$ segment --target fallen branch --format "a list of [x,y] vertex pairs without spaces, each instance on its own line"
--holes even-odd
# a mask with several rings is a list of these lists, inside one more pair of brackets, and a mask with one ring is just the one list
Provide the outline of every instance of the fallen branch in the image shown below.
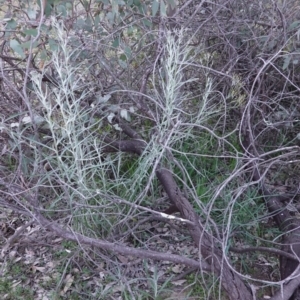
[[36,213],[35,218],[37,222],[48,230],[55,232],[59,236],[65,239],[76,242],[79,244],[83,244],[107,250],[124,255],[132,256],[147,259],[170,261],[175,263],[179,263],[190,267],[194,267],[201,268],[205,271],[210,271],[210,266],[204,261],[199,262],[195,260],[178,255],[173,254],[169,253],[163,253],[155,251],[134,248],[119,244],[109,242],[98,239],[90,238],[74,232],[64,229],[55,222],[50,221],[44,217],[40,213]]

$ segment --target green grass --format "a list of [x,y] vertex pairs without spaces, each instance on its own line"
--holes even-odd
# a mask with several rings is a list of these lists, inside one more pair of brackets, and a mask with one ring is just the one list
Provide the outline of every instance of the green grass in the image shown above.
[[[199,205],[199,201],[206,207],[210,207],[210,218],[219,226],[221,234],[227,232],[227,224],[232,237],[228,240],[229,244],[238,242],[243,246],[267,246],[274,247],[266,241],[272,238],[270,228],[265,222],[257,221],[262,217],[267,214],[267,210],[264,201],[259,195],[256,187],[248,187],[235,200],[234,197],[239,191],[241,185],[247,182],[241,182],[240,174],[231,180],[223,190],[220,196],[214,199],[215,192],[224,181],[232,174],[239,164],[241,148],[236,135],[229,136],[228,140],[231,145],[224,143],[221,148],[217,139],[211,137],[209,134],[202,133],[197,135],[191,140],[188,136],[186,140],[178,142],[173,148],[179,151],[174,153],[176,158],[182,165],[187,179],[186,184],[192,191],[194,189],[198,202],[192,197],[190,198],[197,213],[204,216],[203,211],[203,206]],[[243,274],[248,274],[257,272],[255,264],[249,264],[249,261],[255,261],[256,254],[249,255],[235,254],[238,258],[236,262]],[[205,299],[207,286],[203,288],[200,283],[193,286],[193,295],[198,295],[200,299]],[[177,178],[183,178],[182,169],[176,166],[173,167]],[[209,277],[197,279],[206,285],[213,279]],[[218,289],[218,283],[212,282],[212,288],[215,284],[215,293],[213,298],[217,297]],[[217,157],[224,153],[228,153],[233,157]],[[279,236],[278,230],[274,229],[273,237]],[[179,185],[184,188],[185,183],[178,180]],[[193,275],[191,280],[195,280],[195,275]]]
[[[187,282],[191,287],[191,296],[196,297],[201,300],[212,299],[219,299],[218,294],[219,294],[218,283],[212,276],[207,274],[203,274],[203,278],[200,274],[194,273],[195,274],[188,275],[186,278]],[[227,298],[220,298],[225,300]]]
[[34,299],[34,294],[32,290],[26,282],[27,279],[30,275],[29,266],[24,264],[20,262],[14,263],[7,261],[7,269],[5,273],[0,280],[0,299],[18,300],[27,299],[29,300]]

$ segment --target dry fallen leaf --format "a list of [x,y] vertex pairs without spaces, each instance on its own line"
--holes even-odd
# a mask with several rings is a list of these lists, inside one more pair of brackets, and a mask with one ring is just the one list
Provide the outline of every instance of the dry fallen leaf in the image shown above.
[[12,284],[12,288],[14,288],[20,284],[21,282],[22,284],[22,280],[18,280],[20,281],[17,281]]
[[18,251],[13,250],[9,252],[9,258],[11,259],[15,257],[17,252]]
[[172,284],[176,286],[179,286],[186,282],[186,280],[182,279],[183,280],[172,281]]
[[124,256],[120,255],[117,255],[117,256],[121,263],[127,264],[128,262],[128,258]]
[[65,279],[65,285],[63,289],[60,293],[61,297],[62,296],[68,291],[72,284],[74,280],[74,276],[73,276],[70,274],[68,274]]
[[46,269],[47,268],[43,267],[32,266],[32,272],[35,273],[37,272],[35,271],[38,271],[44,273]]
[[173,267],[172,266],[172,270],[174,273],[178,273],[177,274],[182,272],[183,266],[181,265],[177,265]]

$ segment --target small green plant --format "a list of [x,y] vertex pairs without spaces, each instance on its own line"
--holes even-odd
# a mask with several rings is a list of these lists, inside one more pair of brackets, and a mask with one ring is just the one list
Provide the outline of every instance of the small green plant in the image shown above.
[[[32,289],[31,289],[26,285],[23,286],[23,281],[20,282],[20,275],[23,273],[14,273],[14,277],[17,279],[12,280],[10,277],[10,279],[3,277],[0,281],[0,296],[2,299],[15,300],[13,299],[20,300],[25,299],[32,300],[34,299],[34,295]],[[11,276],[12,276],[8,271],[9,274],[5,274]],[[16,271],[15,269],[14,272]]]
[[10,280],[3,278],[1,279],[0,280],[0,292],[1,294],[6,292],[10,290],[11,290],[11,280]]
[[[212,278],[208,275],[203,275],[205,276],[205,280],[203,280],[199,274],[192,274],[187,276],[187,282],[190,287],[191,291],[191,296],[195,296],[200,298],[197,299],[204,299],[202,300],[209,299],[209,294],[211,290]],[[219,298],[214,298],[217,299]]]

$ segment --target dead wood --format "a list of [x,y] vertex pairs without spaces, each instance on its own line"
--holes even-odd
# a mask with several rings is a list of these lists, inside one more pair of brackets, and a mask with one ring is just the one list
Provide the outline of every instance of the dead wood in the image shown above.
[[[191,222],[194,225],[188,224],[189,231],[194,242],[199,249],[204,260],[210,267],[210,272],[212,272],[220,279],[222,286],[231,300],[247,300],[253,299],[252,293],[248,287],[237,274],[233,272],[229,265],[225,261],[221,250],[221,245],[218,245],[218,240],[210,233],[206,230],[203,220],[200,219],[188,199],[184,196],[173,177],[173,174],[167,169],[159,167],[156,171],[156,175],[163,187],[172,203],[181,214],[181,217]],[[109,142],[109,146],[107,146],[102,150],[105,152],[115,152],[120,151],[138,154],[141,155],[145,149],[146,143],[145,141],[138,139],[115,141],[105,139],[106,142]],[[134,130],[130,128],[119,122],[125,133],[130,137],[138,137]],[[199,267],[201,267],[201,263],[199,261]]]
[[[284,280],[293,274],[293,277],[300,277],[300,272],[293,273],[299,265],[300,257],[300,221],[291,215],[291,213],[282,205],[281,196],[274,196],[271,191],[268,190],[261,175],[257,164],[253,164],[252,179],[253,180],[260,183],[259,189],[265,200],[265,202],[269,212],[273,214],[273,217],[278,227],[284,234],[282,240],[282,251],[290,254],[297,258],[298,262],[293,259],[283,255],[280,255],[280,271],[281,279]],[[295,300],[299,299],[299,285],[294,284],[286,285],[281,292],[281,298],[274,298],[276,299],[283,299]],[[249,151],[253,152],[254,146],[250,142],[250,137],[244,136],[243,147]],[[294,290],[291,295],[291,289],[293,286]]]
[[199,247],[202,257],[210,264],[212,272],[221,280],[222,286],[227,293],[230,299],[242,300],[253,299],[251,292],[246,285],[237,274],[233,272],[224,259],[223,254],[220,250],[217,239],[208,233],[189,201],[183,195],[175,181],[171,172],[166,169],[162,168],[157,170],[156,174],[164,189],[168,195],[172,203],[177,207],[180,212],[182,217],[194,223],[194,225],[189,225],[189,231],[197,247]]

